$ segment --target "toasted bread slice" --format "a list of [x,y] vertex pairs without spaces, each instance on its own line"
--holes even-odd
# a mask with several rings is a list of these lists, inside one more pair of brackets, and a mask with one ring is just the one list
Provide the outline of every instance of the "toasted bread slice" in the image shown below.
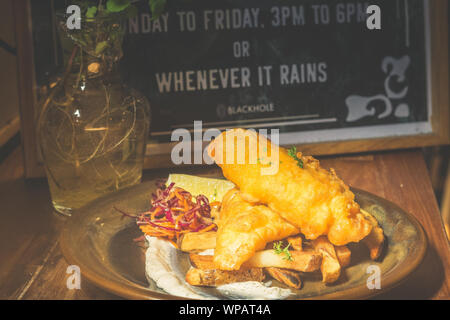
[[230,283],[252,281],[262,282],[265,278],[264,271],[260,268],[241,268],[240,270],[232,271],[227,271],[212,269],[214,270],[203,270],[195,268],[191,268],[186,275],[186,280],[190,285],[197,286],[217,286],[226,284]]

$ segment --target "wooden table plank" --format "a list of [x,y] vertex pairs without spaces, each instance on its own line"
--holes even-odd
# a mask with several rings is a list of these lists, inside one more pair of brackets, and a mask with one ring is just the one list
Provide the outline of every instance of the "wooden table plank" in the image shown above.
[[334,166],[337,172],[346,182],[352,186],[363,189],[384,198],[396,204],[417,218],[426,231],[429,243],[429,248],[422,264],[403,285],[380,297],[380,298],[391,299],[400,298],[404,299],[427,298],[450,298],[450,247],[445,235],[442,221],[423,157],[420,152],[407,151],[398,153],[386,153],[374,155],[374,161],[363,161],[356,165],[354,161],[341,161],[344,159],[330,159],[325,166]]
[[[0,248],[0,261],[8,261],[0,266],[0,298],[21,299],[117,299],[117,297],[98,288],[82,279],[81,290],[68,290],[66,286],[68,275],[66,273],[67,265],[56,242],[63,222],[60,217],[52,213],[46,183],[42,180],[25,182],[22,178],[2,173],[6,168],[0,164],[0,178],[5,177],[7,181],[0,182],[0,198],[3,208],[0,212],[5,223],[0,226],[0,241],[9,241],[8,248]],[[350,185],[368,191],[392,201],[416,217],[423,225],[429,239],[429,249],[421,266],[403,283],[389,292],[378,297],[384,299],[450,299],[450,249],[443,230],[442,222],[421,151],[401,151],[369,155],[322,158],[321,162],[324,167],[334,167],[339,175]],[[172,171],[208,176],[214,176],[219,170],[213,167],[203,168],[179,168]],[[145,172],[144,180],[167,176],[167,170],[154,170]],[[9,165],[21,163],[7,159]],[[21,172],[16,167],[13,172]]]

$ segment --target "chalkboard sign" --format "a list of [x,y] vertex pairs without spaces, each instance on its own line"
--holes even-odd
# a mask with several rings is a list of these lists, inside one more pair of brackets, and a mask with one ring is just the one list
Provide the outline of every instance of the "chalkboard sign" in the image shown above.
[[[130,84],[146,94],[151,102],[153,115],[150,144],[162,144],[170,142],[171,132],[179,127],[193,130],[194,120],[202,120],[203,130],[212,127],[222,129],[233,127],[260,128],[276,128],[280,130],[282,144],[292,144],[432,133],[429,70],[429,2],[420,0],[387,0],[369,1],[351,0],[319,2],[311,0],[296,1],[256,0],[200,0],[192,1],[168,1],[167,12],[153,21],[145,6],[128,24],[122,64],[124,77]],[[367,7],[376,4],[381,10],[381,29],[370,30],[367,26]],[[164,153],[168,149],[156,148]]]
[[[167,0],[165,11],[157,20],[151,17],[146,1],[137,1],[138,15],[128,21],[121,67],[123,79],[148,97],[152,108],[151,132],[149,137],[147,167],[171,166],[169,154],[175,143],[170,140],[173,129],[184,128],[193,131],[194,121],[202,120],[202,129],[239,127],[280,130],[280,142],[285,145],[297,144],[305,153],[319,155],[444,144],[449,142],[448,79],[448,0],[346,0],[326,1],[304,0]],[[44,10],[31,10],[26,0],[19,0],[16,6],[17,24],[24,32],[17,44],[23,47],[21,85],[26,88],[37,88],[45,79],[44,72],[51,73],[53,66],[37,43],[57,43],[55,38],[44,41],[35,37],[46,37],[38,30],[47,30],[53,18],[43,18]],[[42,171],[34,150],[33,110],[37,107],[31,92],[24,100],[21,109],[28,177],[39,175]],[[380,9],[381,29],[368,29],[366,7],[374,5]],[[32,0],[33,6],[48,2],[50,10],[60,6],[62,2]],[[28,72],[27,64],[34,64],[34,74]]]

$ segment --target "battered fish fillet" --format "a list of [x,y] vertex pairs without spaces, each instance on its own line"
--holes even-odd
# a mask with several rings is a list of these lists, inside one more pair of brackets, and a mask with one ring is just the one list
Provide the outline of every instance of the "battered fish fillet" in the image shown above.
[[214,258],[214,263],[217,269],[224,270],[238,270],[244,262],[254,255],[256,251],[264,249],[267,243],[273,241],[282,239],[295,234],[299,234],[299,229],[295,227],[286,221],[279,215],[271,210],[266,205],[255,205],[243,200],[242,196],[237,189],[232,189],[224,196],[218,222],[217,220],[218,228]]
[[[245,200],[265,204],[291,224],[300,229],[307,239],[315,239],[322,235],[327,235],[330,242],[338,247],[353,242],[358,242],[371,232],[372,224],[361,214],[359,205],[354,201],[354,195],[344,183],[338,178],[333,170],[328,171],[320,167],[319,161],[311,157],[306,157],[298,153],[297,157],[290,155],[287,150],[272,143],[264,137],[251,130],[235,129],[224,132],[208,145],[208,154],[222,169],[224,176],[229,180],[236,184],[242,193]],[[267,174],[268,169],[273,168],[274,164],[278,165],[278,170],[272,170],[272,174]],[[239,225],[239,219],[234,222]],[[239,247],[236,241],[234,247]],[[255,159],[255,151],[258,157]]]

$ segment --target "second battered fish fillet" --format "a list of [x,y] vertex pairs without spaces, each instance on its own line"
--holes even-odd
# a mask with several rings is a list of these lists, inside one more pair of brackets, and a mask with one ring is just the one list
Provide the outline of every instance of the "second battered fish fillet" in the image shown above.
[[[272,143],[264,137],[251,130],[233,129],[223,133],[210,143],[208,150],[209,155],[222,169],[224,176],[238,187],[246,200],[265,204],[288,222],[300,229],[307,239],[316,239],[322,235],[327,235],[330,242],[338,247],[353,242],[358,242],[371,232],[372,224],[361,214],[359,205],[354,201],[354,195],[344,183],[338,178],[333,170],[328,171],[320,167],[319,162],[311,157],[307,157],[297,154],[298,159],[289,154],[287,150]],[[279,162],[278,170],[274,174],[262,175],[263,170],[275,161]],[[259,156],[262,148],[270,150],[264,159]],[[251,162],[255,157],[250,153],[258,150],[258,161]]]
[[256,251],[264,249],[267,243],[273,241],[280,240],[289,236],[299,233],[299,229],[295,227],[286,221],[279,215],[263,205],[255,205],[244,201],[240,192],[236,189],[232,189],[224,196],[218,222],[217,220],[218,228],[214,258],[214,263],[217,269],[224,270],[238,270],[244,262],[254,255]]

